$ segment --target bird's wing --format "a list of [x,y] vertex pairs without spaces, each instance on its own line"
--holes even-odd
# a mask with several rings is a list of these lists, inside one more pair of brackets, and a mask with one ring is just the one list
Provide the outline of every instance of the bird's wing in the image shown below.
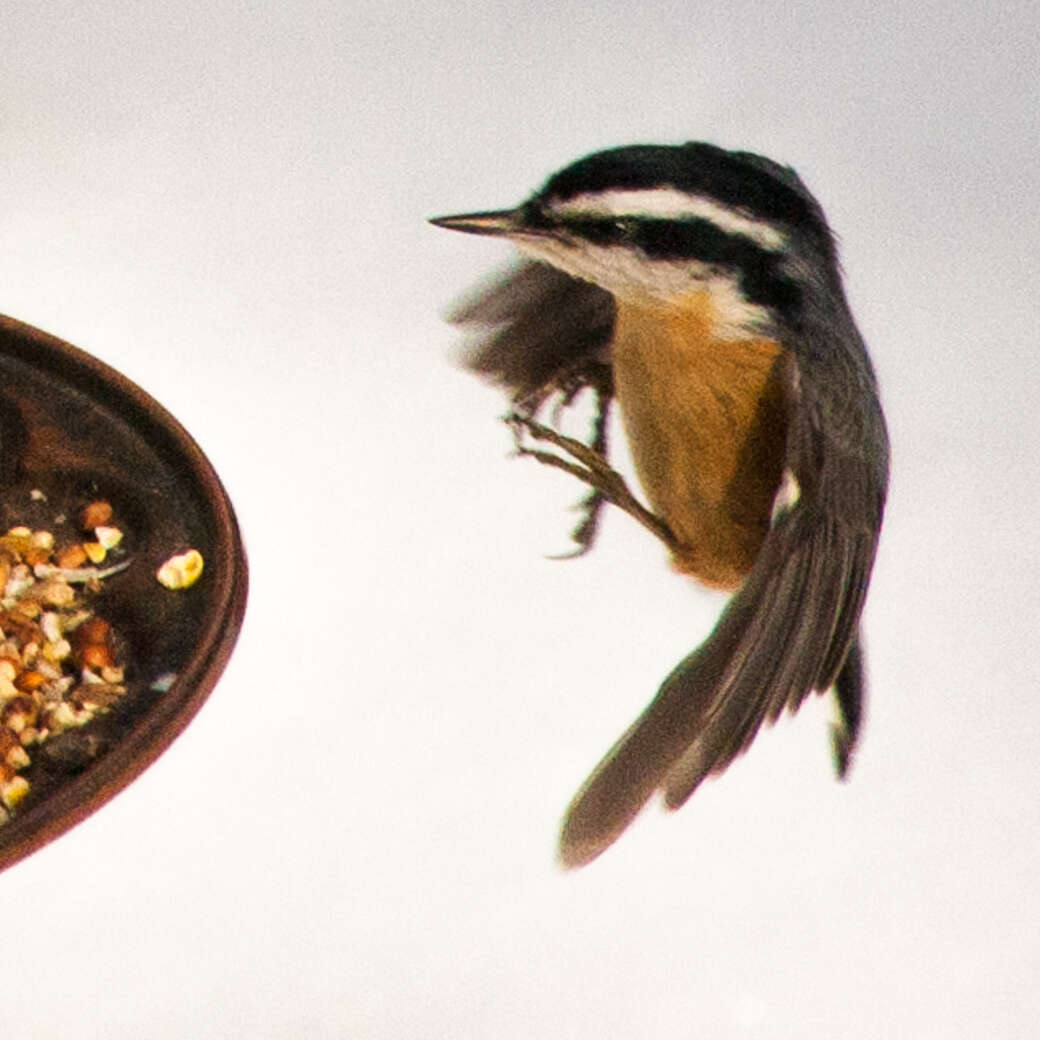
[[706,776],[723,771],[749,744],[765,719],[775,720],[786,705],[795,710],[811,690],[825,691],[837,682],[840,703],[848,724],[836,741],[839,760],[847,762],[858,721],[862,691],[857,636],[858,624],[877,544],[887,476],[887,441],[866,354],[846,355],[844,376],[855,379],[867,401],[866,414],[854,414],[827,389],[848,384],[807,377],[806,360],[789,351],[783,359],[788,428],[785,465],[798,483],[800,494],[794,505],[779,510],[749,576],[727,606],[711,636],[672,671],[649,706],[609,752],[571,803],[561,833],[560,857],[565,866],[579,866],[596,857],[615,840],[658,788],[671,808],[682,804]]
[[508,390],[516,402],[537,398],[554,389],[567,389],[572,380],[582,381],[592,369],[601,370],[596,383],[602,383],[602,372],[609,364],[609,347],[616,315],[613,297],[602,289],[576,279],[548,265],[533,261],[524,261],[477,288],[447,315],[449,321],[467,329],[470,335],[462,356],[466,367]]

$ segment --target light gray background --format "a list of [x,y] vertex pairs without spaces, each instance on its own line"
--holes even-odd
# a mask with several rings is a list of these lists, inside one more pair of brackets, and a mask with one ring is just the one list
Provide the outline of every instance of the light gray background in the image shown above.
[[[126,373],[174,412],[205,448],[237,505],[253,569],[249,613],[233,662],[201,715],[155,767],[96,816],[0,878],[5,944],[0,1026],[5,1039],[87,1037],[601,1038],[606,1037],[1030,1037],[1040,1016],[1036,888],[1040,871],[1038,596],[1038,32],[1036,4],[781,3],[405,4],[74,3],[2,4],[0,43],[0,310],[73,341]],[[691,138],[757,150],[797,167],[839,230],[851,301],[880,373],[895,449],[889,513],[867,615],[873,693],[865,741],[849,786],[832,782],[822,700],[762,735],[751,752],[673,817],[654,807],[592,868],[566,876],[552,862],[558,818],[575,787],[676,661],[707,633],[721,601],[671,574],[659,548],[625,516],[610,516],[595,554],[559,564],[578,488],[533,464],[509,460],[500,396],[456,369],[441,312],[469,283],[508,259],[506,247],[428,228],[427,216],[516,203],[561,165],[601,146]]]

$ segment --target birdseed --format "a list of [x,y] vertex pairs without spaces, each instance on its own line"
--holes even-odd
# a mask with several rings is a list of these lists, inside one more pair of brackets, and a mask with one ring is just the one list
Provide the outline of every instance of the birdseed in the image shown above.
[[[130,565],[129,557],[113,563],[109,555],[123,540],[108,501],[90,502],[78,515],[84,538],[59,546],[52,532],[16,525],[0,536],[0,824],[9,819],[30,792],[30,782],[26,775],[35,749],[57,735],[83,725],[111,708],[125,693],[124,666],[111,625],[93,611],[92,602],[104,579]],[[42,492],[32,492],[33,501],[46,500]]]

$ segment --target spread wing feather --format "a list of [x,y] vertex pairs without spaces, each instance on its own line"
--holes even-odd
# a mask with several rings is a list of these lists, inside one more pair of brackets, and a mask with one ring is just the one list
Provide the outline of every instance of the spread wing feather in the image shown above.
[[802,490],[797,503],[777,517],[744,584],[729,602],[711,636],[672,671],[649,706],[608,753],[569,806],[561,835],[560,856],[566,866],[579,866],[596,857],[617,838],[656,790],[661,789],[668,807],[682,806],[705,777],[723,771],[751,742],[765,719],[775,720],[785,707],[795,710],[810,691],[825,691],[837,682],[840,706],[847,725],[834,735],[839,773],[847,767],[861,711],[862,671],[856,643],[859,617],[874,557],[883,504],[886,466],[883,426],[876,426],[878,451],[849,453],[845,438],[834,439],[818,417],[827,413],[817,400],[805,400],[815,381],[801,376],[797,354],[790,353],[786,367],[788,437],[785,463]]

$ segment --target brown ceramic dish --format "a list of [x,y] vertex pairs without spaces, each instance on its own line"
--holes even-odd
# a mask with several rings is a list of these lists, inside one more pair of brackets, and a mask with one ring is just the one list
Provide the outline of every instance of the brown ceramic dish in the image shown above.
[[[128,784],[162,753],[196,713],[223,671],[240,629],[247,596],[247,564],[231,504],[211,465],[179,423],[146,393],[110,367],[65,342],[15,320],[0,315],[0,531],[18,523],[50,530],[56,512],[99,497],[112,502],[126,535],[132,566],[105,580],[94,606],[117,630],[126,648],[126,694],[109,712],[34,749],[29,769],[30,793],[11,819],[0,825],[0,869],[6,868],[74,826]],[[189,589],[170,591],[157,582],[154,572],[165,559],[190,547],[200,550],[206,563],[202,577]],[[32,489],[43,490],[48,501],[32,501]]]

